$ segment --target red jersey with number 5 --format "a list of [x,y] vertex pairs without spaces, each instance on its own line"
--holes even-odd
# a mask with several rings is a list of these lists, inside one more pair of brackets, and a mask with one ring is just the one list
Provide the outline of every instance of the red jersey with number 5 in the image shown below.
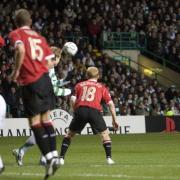
[[18,78],[18,82],[22,85],[27,85],[34,82],[40,78],[44,73],[48,72],[48,69],[46,65],[47,63],[47,59],[54,57],[54,54],[53,54],[44,37],[43,37],[28,27],[22,27],[13,31],[9,34],[9,38],[12,45],[16,48],[16,46],[20,43],[24,44],[25,50],[25,55],[23,63],[20,70],[20,74]]
[[91,79],[89,80],[78,83],[75,87],[75,95],[76,99],[75,104],[75,109],[79,107],[80,106],[86,106],[97,109],[97,110],[102,111],[101,102],[102,100],[105,101],[106,104],[108,104],[112,101],[111,98],[110,94],[107,88],[103,85],[94,80]]

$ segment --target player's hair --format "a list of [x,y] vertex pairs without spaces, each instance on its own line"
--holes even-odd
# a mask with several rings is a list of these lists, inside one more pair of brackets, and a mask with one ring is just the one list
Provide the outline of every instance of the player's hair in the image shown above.
[[61,55],[61,49],[55,46],[51,46],[51,49],[55,55],[55,56],[59,58]]
[[99,71],[97,67],[89,67],[87,70],[87,75],[88,79],[94,78],[98,79],[99,77]]
[[31,25],[32,19],[31,21],[31,16],[28,10],[24,9],[20,9],[16,11],[15,12],[15,22],[18,27],[20,27],[28,25],[28,26]]

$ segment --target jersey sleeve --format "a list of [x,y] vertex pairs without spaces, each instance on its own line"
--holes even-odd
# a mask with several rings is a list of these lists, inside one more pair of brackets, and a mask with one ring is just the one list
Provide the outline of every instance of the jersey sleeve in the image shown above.
[[106,104],[108,104],[112,101],[111,96],[108,89],[105,87],[103,89],[103,96],[102,97]]
[[12,46],[16,47],[17,44],[22,43],[23,43],[23,42],[19,33],[15,31],[12,31],[9,35],[9,39]]

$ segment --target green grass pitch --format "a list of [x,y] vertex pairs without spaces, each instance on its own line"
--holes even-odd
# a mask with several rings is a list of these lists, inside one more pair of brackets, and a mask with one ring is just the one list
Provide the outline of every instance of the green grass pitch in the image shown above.
[[[72,142],[66,157],[64,166],[62,166],[50,180],[123,180],[180,180],[180,133],[172,133],[168,134],[162,133],[157,134],[126,135],[112,135],[113,146],[112,147],[112,154],[116,164],[112,165],[106,165],[104,150],[100,142],[100,138],[97,136],[76,136]],[[26,137],[12,137],[10,138],[0,138],[0,153],[5,163],[6,168],[2,175],[0,175],[0,180],[27,180],[25,179],[39,180],[43,179],[44,173],[44,168],[38,165],[39,159],[39,152],[36,146],[28,151],[24,159],[24,167],[19,167],[16,165],[15,160],[11,153],[13,149],[21,145],[25,141]],[[58,144],[58,149],[60,148],[60,144],[63,138],[59,136],[57,140]]]

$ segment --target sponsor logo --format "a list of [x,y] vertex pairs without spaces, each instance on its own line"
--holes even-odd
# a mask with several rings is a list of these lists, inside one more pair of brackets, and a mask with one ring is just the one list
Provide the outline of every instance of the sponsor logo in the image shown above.
[[61,109],[56,109],[52,111],[51,111],[50,115],[50,119],[53,121],[60,120],[64,122],[65,124],[69,124],[72,119],[72,117],[68,112]]

